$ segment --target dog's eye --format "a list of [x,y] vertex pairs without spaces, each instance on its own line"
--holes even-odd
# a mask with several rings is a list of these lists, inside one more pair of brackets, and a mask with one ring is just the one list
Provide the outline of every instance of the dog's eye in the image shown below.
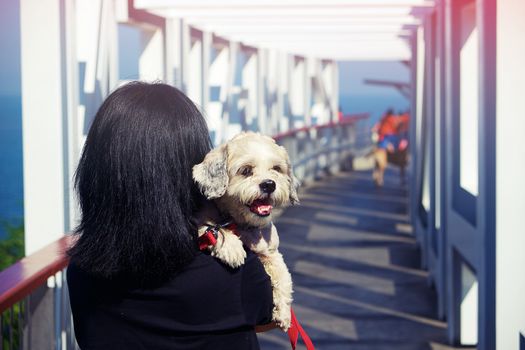
[[250,167],[244,167],[239,170],[239,172],[240,174],[247,177],[247,176],[251,176],[252,174],[252,168]]
[[273,169],[274,170],[280,173],[282,173],[282,168],[279,166],[274,166]]

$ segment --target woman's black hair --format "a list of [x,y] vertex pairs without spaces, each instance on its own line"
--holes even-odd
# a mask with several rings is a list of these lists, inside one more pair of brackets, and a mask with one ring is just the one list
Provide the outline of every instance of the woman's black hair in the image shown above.
[[192,166],[201,162],[211,146],[206,122],[197,108],[188,97],[174,87],[159,83],[133,82],[119,88],[107,97],[98,111],[89,132],[75,176],[75,186],[79,199],[82,215],[80,224],[75,231],[80,235],[75,245],[68,251],[73,263],[94,276],[130,280],[140,284],[162,281],[190,262],[196,253],[196,231],[191,219],[202,198],[192,179]]

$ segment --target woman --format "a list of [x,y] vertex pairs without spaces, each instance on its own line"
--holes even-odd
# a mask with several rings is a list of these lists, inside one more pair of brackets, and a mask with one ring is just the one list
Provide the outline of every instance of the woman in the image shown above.
[[183,93],[168,85],[134,82],[119,88],[106,99],[98,111],[88,135],[76,174],[75,182],[82,213],[77,242],[69,251],[71,260],[67,275],[76,339],[82,349],[259,349],[254,326],[271,322],[272,294],[269,279],[257,257],[249,252],[244,265],[237,269],[228,268],[209,255],[198,251],[192,216],[203,200],[192,180],[191,167],[202,161],[210,146],[206,122],[195,106]]

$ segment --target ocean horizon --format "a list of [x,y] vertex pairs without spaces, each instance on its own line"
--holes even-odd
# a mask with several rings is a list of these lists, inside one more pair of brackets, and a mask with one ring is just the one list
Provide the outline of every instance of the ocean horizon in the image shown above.
[[388,108],[392,108],[396,113],[402,111],[408,110],[410,106],[410,102],[405,98],[397,93],[394,94],[371,94],[367,95],[363,94],[341,94],[339,97],[339,104],[344,114],[370,113],[370,121],[371,125],[378,121]]

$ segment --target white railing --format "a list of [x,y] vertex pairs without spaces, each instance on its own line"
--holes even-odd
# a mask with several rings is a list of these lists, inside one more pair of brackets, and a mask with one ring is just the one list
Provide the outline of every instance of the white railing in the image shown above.
[[351,161],[358,151],[369,146],[369,139],[368,114],[363,113],[349,116],[336,123],[330,123],[297,129],[273,136],[277,143],[285,147],[290,155],[295,175],[301,182],[306,183],[313,181],[328,173],[335,173],[343,169],[351,169]]
[[71,241],[72,236],[67,235],[31,255],[26,257],[0,272],[0,349],[18,350],[25,349],[77,349],[72,328],[72,322],[65,276],[65,272],[68,262],[65,252]]

